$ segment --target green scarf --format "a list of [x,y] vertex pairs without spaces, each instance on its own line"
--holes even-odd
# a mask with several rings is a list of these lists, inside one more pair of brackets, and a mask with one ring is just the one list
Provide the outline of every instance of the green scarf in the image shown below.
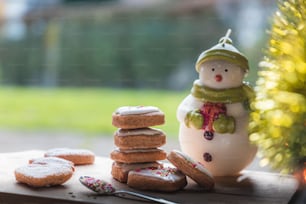
[[254,92],[252,88],[248,85],[244,83],[239,87],[226,89],[215,89],[207,87],[204,86],[200,84],[199,80],[195,80],[191,92],[192,95],[203,102],[222,103],[228,103],[247,102],[248,104],[248,101],[253,99],[254,97]]

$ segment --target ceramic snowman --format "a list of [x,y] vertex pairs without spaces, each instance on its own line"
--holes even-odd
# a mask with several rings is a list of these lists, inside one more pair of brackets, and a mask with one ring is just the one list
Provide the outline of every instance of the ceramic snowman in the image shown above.
[[249,111],[248,107],[249,101],[253,95],[253,91],[247,84],[242,81],[249,68],[247,58],[233,46],[230,37],[230,29],[225,37],[221,38],[217,45],[201,53],[196,63],[196,70],[199,74],[199,79],[195,80],[190,94],[180,104],[177,111],[177,117],[180,123],[179,138],[180,144],[182,151],[201,163],[215,176],[221,176],[236,175],[252,161],[257,151],[256,147],[249,143],[247,126],[248,128]]

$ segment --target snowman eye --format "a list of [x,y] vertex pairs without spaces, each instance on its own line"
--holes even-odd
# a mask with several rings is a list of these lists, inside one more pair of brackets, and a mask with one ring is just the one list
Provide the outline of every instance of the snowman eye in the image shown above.
[[212,68],[212,71],[215,71],[215,68]]
[[223,70],[226,72],[228,72],[228,69]]

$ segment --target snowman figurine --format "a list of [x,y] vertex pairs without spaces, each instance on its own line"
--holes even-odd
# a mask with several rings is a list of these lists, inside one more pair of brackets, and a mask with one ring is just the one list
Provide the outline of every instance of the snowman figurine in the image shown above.
[[199,75],[199,79],[195,80],[190,94],[182,101],[177,110],[177,117],[180,123],[179,138],[181,149],[195,160],[201,163],[211,172],[213,176],[223,176],[236,175],[252,161],[256,153],[257,148],[249,143],[248,132],[249,106],[249,102],[254,95],[253,91],[247,84],[242,81],[249,68],[248,61],[245,56],[234,47],[229,37],[231,30],[228,30],[227,34],[221,39],[217,45],[201,53],[197,60],[195,68]]

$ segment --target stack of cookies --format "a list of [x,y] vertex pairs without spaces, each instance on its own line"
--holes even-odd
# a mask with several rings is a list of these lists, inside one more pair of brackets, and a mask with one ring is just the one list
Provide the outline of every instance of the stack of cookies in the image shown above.
[[111,152],[110,158],[114,160],[111,173],[115,179],[121,182],[126,183],[128,179],[128,173],[132,170],[146,168],[159,168],[163,165],[157,161],[166,159],[167,153],[159,148],[166,143],[166,137],[162,130],[152,128],[152,126],[160,125],[164,124],[164,113],[156,107],[150,106],[125,106],[117,109],[112,116],[112,124],[119,129],[114,133],[114,143],[118,148]]

